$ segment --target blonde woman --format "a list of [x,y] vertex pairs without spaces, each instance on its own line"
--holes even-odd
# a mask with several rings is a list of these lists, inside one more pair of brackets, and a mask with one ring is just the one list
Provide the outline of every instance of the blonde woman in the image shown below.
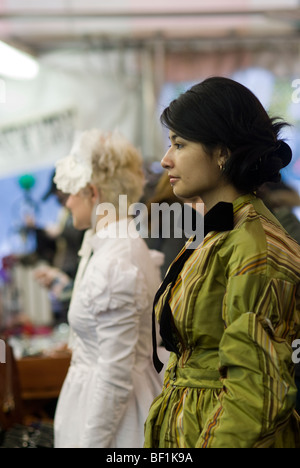
[[[89,229],[83,245],[83,259],[79,269],[69,313],[69,321],[74,334],[72,362],[59,399],[55,419],[55,448],[98,448],[143,447],[143,426],[152,400],[160,392],[160,381],[152,367],[151,316],[153,299],[160,280],[159,267],[163,259],[160,253],[149,251],[145,243],[137,234],[133,221],[127,214],[127,207],[139,200],[143,191],[144,182],[141,154],[118,133],[104,134],[97,130],[92,130],[80,135],[68,157],[58,162],[55,180],[59,189],[70,194],[66,205],[72,212],[74,226],[81,230]],[[119,195],[127,201],[127,206],[119,211]]]

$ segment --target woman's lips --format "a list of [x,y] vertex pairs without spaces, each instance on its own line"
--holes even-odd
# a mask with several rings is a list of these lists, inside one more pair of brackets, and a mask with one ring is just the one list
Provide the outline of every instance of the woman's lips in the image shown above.
[[169,177],[171,185],[172,184],[176,183],[179,179],[178,177],[170,176]]

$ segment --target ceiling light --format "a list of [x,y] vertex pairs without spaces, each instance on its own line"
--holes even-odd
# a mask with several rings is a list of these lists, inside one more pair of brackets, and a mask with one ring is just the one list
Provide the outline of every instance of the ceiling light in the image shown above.
[[32,79],[36,77],[39,71],[39,65],[37,61],[32,57],[26,53],[12,47],[5,43],[0,40],[0,75],[11,78],[21,80]]

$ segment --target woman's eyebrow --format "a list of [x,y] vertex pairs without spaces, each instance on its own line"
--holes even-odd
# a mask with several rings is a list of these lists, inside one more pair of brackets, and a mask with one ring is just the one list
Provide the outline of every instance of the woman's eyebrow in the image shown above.
[[176,134],[172,134],[174,135],[169,136],[169,139],[174,142],[178,137]]

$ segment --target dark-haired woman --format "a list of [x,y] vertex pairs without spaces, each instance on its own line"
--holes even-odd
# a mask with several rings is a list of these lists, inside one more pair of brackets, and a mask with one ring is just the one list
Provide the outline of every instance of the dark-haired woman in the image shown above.
[[[294,410],[296,399],[292,342],[299,337],[300,289],[300,248],[255,195],[255,191],[263,182],[280,180],[280,170],[291,161],[291,150],[278,134],[285,124],[270,118],[256,97],[244,86],[226,78],[210,78],[192,88],[170,104],[161,117],[162,122],[170,131],[171,146],[161,163],[168,172],[175,195],[182,198],[202,197],[208,211],[205,217],[203,242],[195,249],[185,248],[173,262],[156,296],[154,309],[159,322],[162,339],[171,354],[161,395],[153,402],[145,427],[145,447],[184,448],[250,448],[257,447],[290,448],[299,447],[299,420]],[[154,360],[157,370],[161,370],[161,364],[154,351]]]

